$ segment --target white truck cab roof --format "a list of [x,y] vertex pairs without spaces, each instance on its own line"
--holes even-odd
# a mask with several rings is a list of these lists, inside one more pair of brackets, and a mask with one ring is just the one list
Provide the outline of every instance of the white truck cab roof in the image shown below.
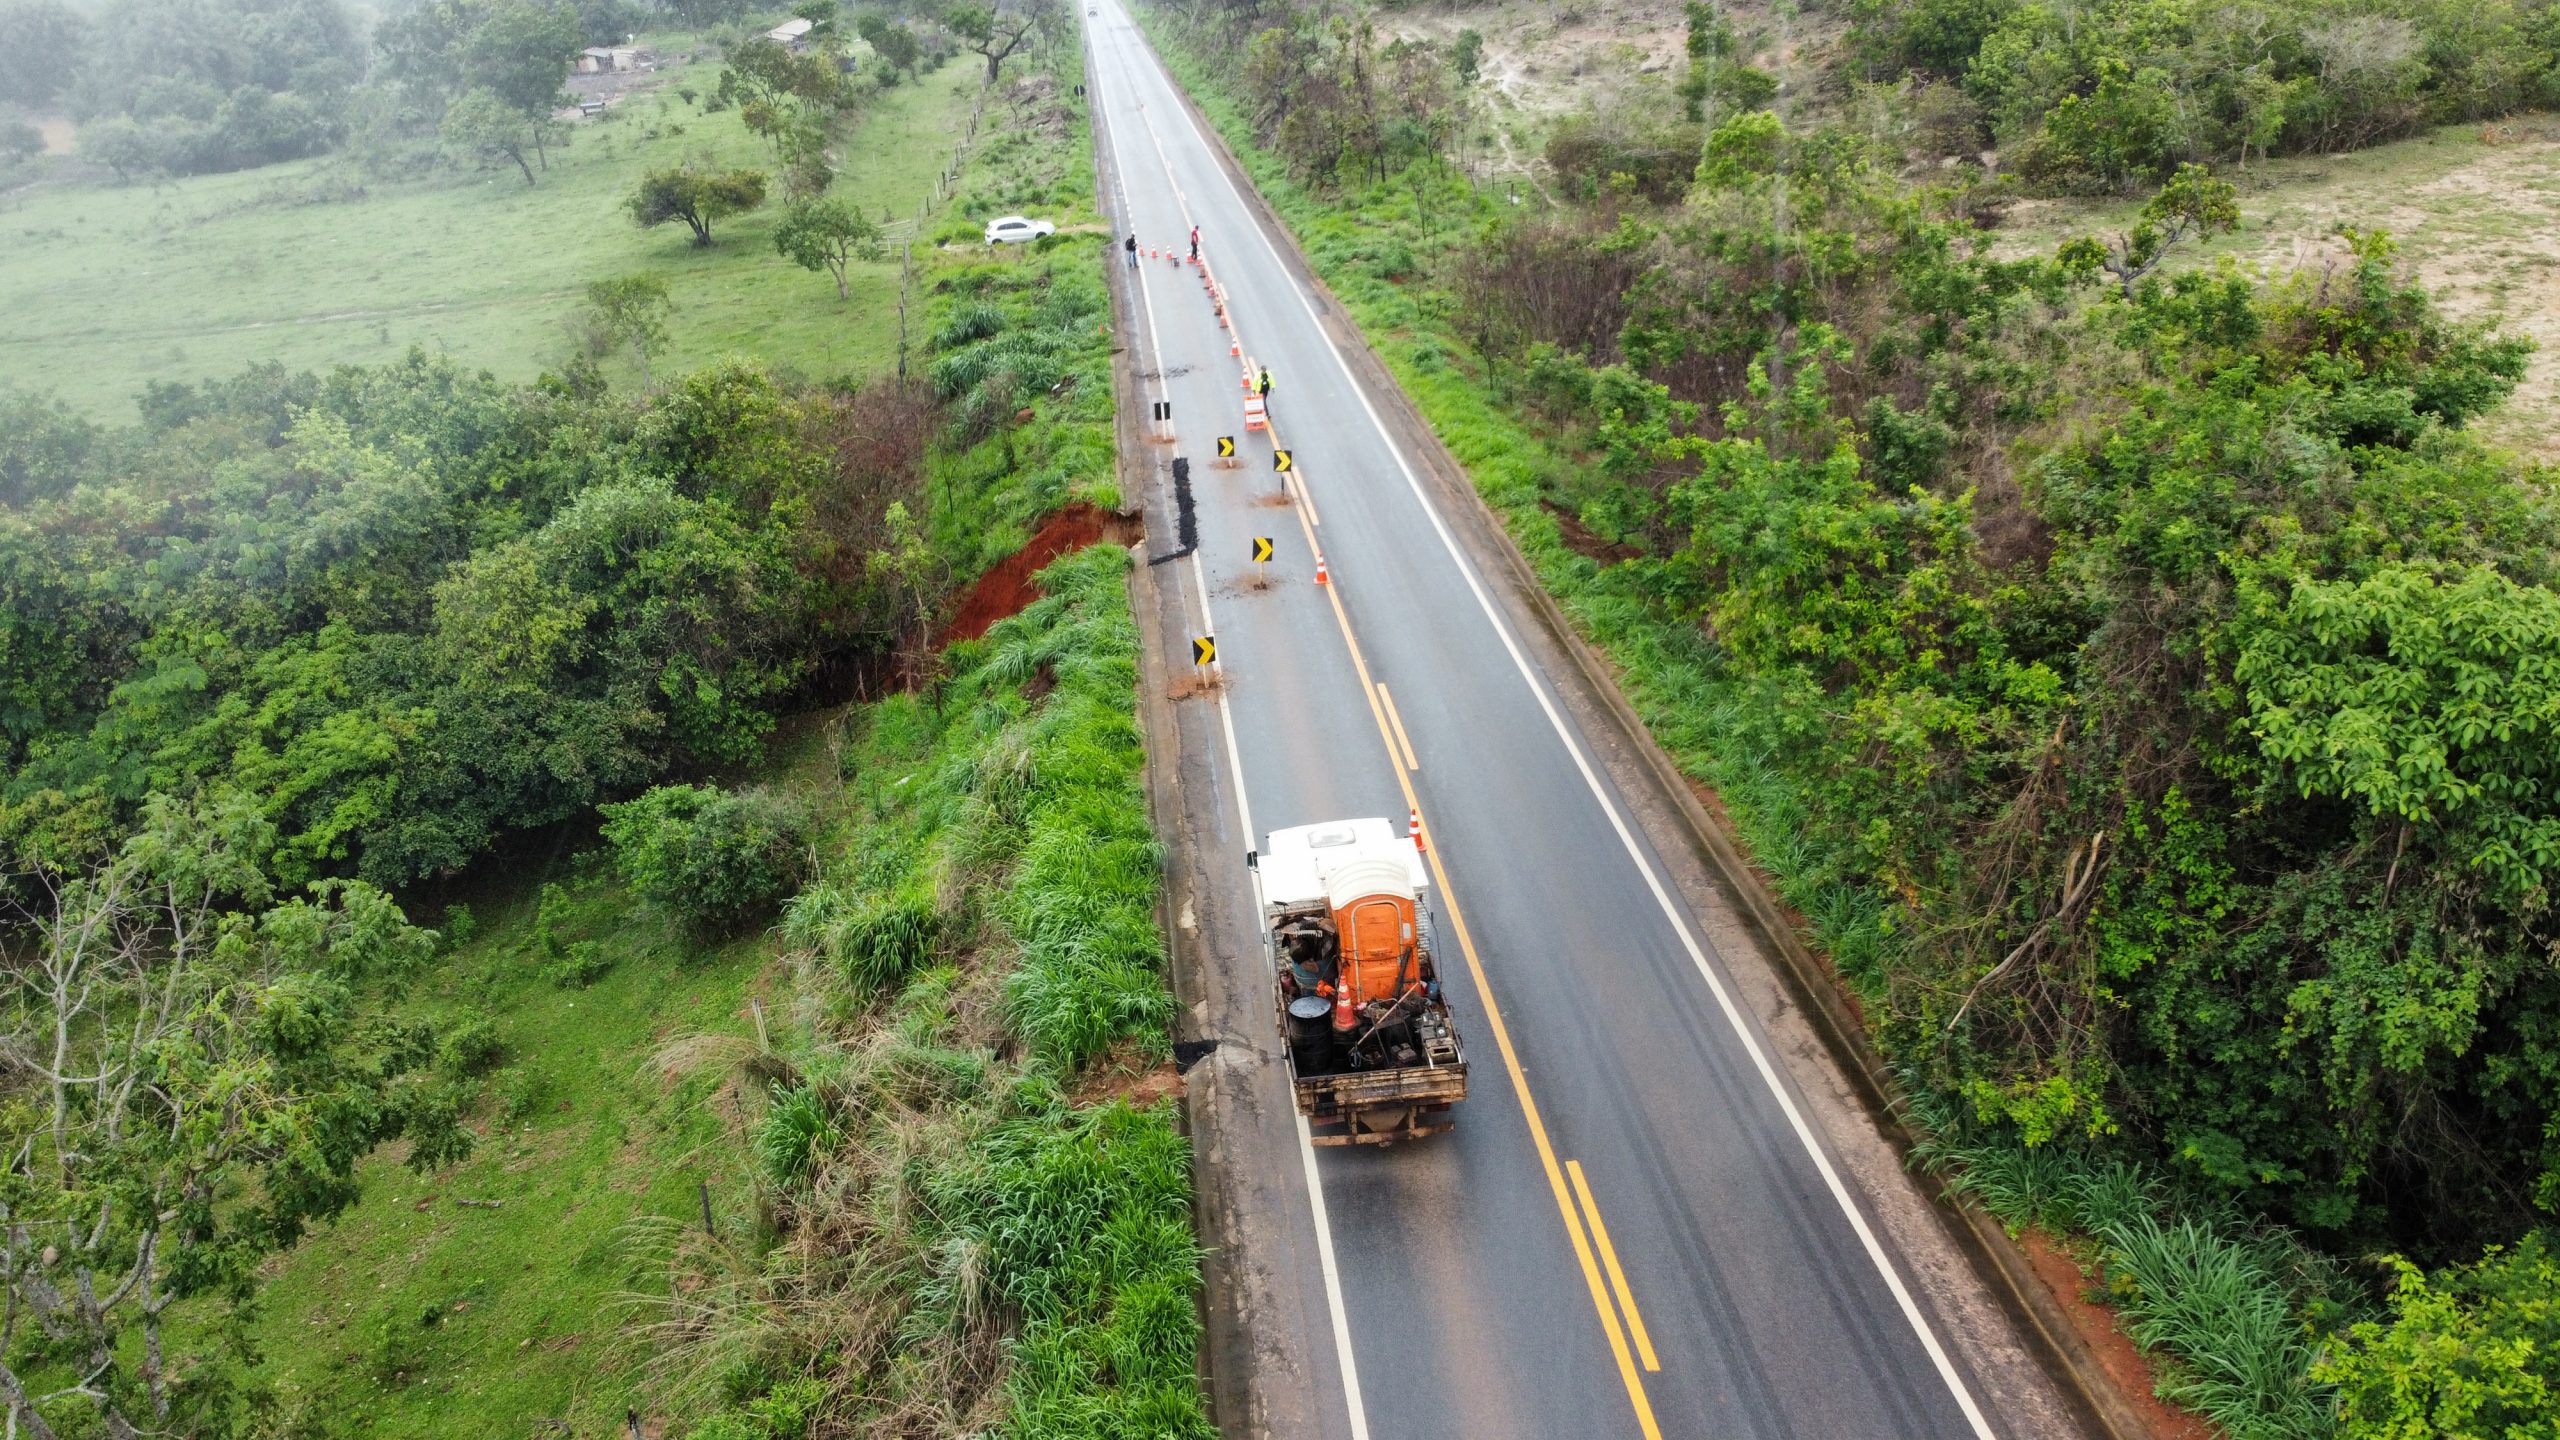
[[1420,897],[1427,885],[1426,869],[1411,839],[1397,834],[1390,820],[1379,817],[1317,823],[1271,831],[1257,861],[1267,905],[1292,906],[1331,902],[1330,892],[1336,880],[1378,874],[1390,867],[1402,873],[1412,895]]

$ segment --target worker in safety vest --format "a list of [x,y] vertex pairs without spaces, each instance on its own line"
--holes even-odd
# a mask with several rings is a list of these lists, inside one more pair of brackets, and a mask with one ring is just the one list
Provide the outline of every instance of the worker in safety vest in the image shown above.
[[1257,390],[1260,397],[1266,404],[1272,387],[1272,377],[1267,367],[1260,370],[1258,379]]

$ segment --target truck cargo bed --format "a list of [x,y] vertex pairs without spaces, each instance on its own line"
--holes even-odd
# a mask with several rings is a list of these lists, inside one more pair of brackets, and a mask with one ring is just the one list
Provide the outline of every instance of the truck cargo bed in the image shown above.
[[[1423,1122],[1442,1113],[1467,1094],[1467,1065],[1463,1062],[1308,1076],[1292,1073],[1295,1102],[1312,1126],[1343,1126],[1346,1134],[1314,1134],[1312,1142],[1320,1145],[1379,1144],[1443,1132],[1452,1126]],[[1399,1124],[1384,1124],[1398,1111],[1404,1112]]]

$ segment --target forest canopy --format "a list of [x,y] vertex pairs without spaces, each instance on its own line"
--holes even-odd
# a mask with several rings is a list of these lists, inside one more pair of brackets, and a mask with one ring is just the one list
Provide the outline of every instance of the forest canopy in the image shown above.
[[910,414],[924,402],[888,385],[844,397],[791,390],[744,362],[697,371],[647,404],[574,377],[514,389],[416,353],[396,365],[298,377],[270,367],[212,385],[154,387],[138,427],[103,429],[21,393],[0,398],[0,738],[11,777],[0,788],[0,845],[68,866],[110,845],[154,792],[254,795],[276,837],[267,870],[286,885],[337,874],[393,885],[461,867],[506,833],[575,816],[672,772],[730,765],[755,754],[780,707],[895,639],[899,609],[862,563],[888,504],[910,491],[916,460],[874,450],[840,461],[831,427]]

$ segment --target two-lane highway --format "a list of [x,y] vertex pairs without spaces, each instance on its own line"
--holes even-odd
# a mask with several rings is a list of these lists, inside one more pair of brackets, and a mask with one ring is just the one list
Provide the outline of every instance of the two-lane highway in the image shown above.
[[[1160,572],[1220,651],[1218,753],[1179,756],[1184,767],[1219,771],[1233,830],[1210,839],[1242,888],[1241,850],[1274,828],[1355,815],[1425,816],[1449,989],[1473,1060],[1473,1090],[1451,1134],[1404,1146],[1313,1150],[1218,1159],[1304,1170],[1316,1244],[1302,1264],[1326,1302],[1299,1343],[1327,1391],[1326,1433],[1378,1437],[1983,1437],[2057,1432],[2002,1414],[1967,1345],[1949,1343],[1947,1303],[1920,1283],[1790,1072],[1573,705],[1532,617],[1489,572],[1329,331],[1285,237],[1267,229],[1116,0],[1092,0],[1087,60],[1107,209],[1143,246],[1181,256],[1195,224],[1234,321],[1222,328],[1197,268],[1149,257],[1129,277],[1140,399],[1169,401],[1197,501],[1202,552]],[[1272,436],[1246,434],[1234,342],[1273,374],[1273,430],[1295,459],[1294,483],[1272,473]],[[1223,964],[1260,968],[1250,917],[1209,941]],[[1255,589],[1248,540],[1275,540],[1274,585]],[[1240,438],[1236,468],[1213,464],[1218,434]],[[1319,549],[1335,583],[1311,584]]]

